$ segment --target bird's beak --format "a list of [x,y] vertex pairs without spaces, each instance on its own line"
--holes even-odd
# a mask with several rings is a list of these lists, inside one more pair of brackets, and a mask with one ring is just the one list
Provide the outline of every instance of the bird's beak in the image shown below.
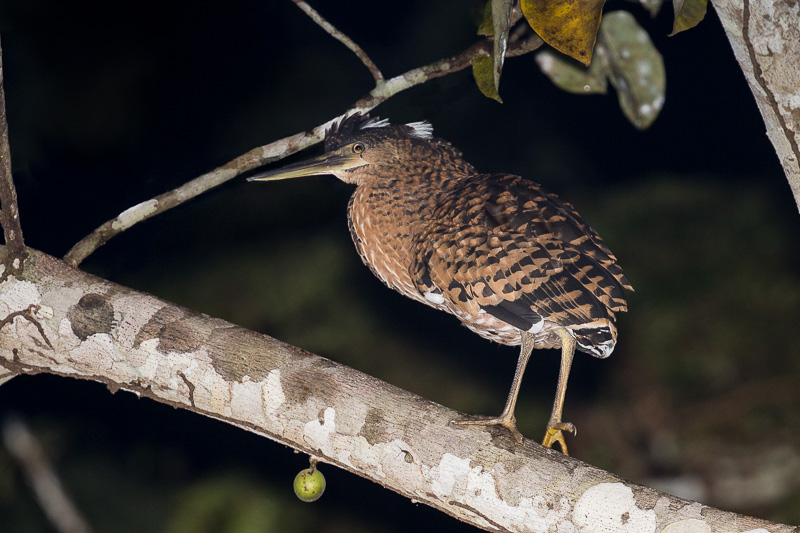
[[355,168],[368,164],[358,154],[352,153],[345,153],[345,149],[327,153],[326,154],[270,171],[257,174],[248,178],[247,181],[270,181],[317,175],[332,174],[340,170],[346,170]]

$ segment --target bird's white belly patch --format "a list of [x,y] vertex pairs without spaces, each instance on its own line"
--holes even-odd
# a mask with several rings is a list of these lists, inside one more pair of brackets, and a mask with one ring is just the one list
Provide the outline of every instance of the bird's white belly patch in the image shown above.
[[443,304],[445,299],[443,294],[439,293],[429,292],[424,295],[426,300],[432,304],[439,305]]

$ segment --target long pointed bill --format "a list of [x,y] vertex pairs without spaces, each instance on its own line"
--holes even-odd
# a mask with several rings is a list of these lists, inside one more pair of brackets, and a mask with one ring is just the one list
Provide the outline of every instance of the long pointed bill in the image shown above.
[[260,173],[248,178],[247,181],[271,181],[316,175],[331,174],[339,170],[345,170],[362,166],[368,164],[358,154],[350,153],[344,153],[344,149],[329,153],[271,171]]

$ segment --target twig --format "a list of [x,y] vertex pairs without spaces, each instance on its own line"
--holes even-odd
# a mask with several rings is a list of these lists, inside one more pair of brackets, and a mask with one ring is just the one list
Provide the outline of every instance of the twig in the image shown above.
[[[375,88],[366,96],[354,104],[350,110],[366,111],[372,109],[398,92],[446,75],[471,67],[471,60],[474,55],[491,53],[492,44],[490,40],[481,40],[457,55],[409,71],[399,76],[388,80],[381,86]],[[536,49],[542,44],[542,40],[535,34],[524,41],[510,44],[506,56],[511,57],[522,55]]]
[[[128,209],[113,219],[104,223],[82,239],[65,255],[64,260],[72,266],[77,266],[87,257],[111,238],[137,223],[159,214],[250,170],[279,160],[311,146],[323,139],[326,128],[332,124],[336,117],[308,131],[296,134],[254,149],[211,171],[192,180],[177,188]],[[369,93],[354,104],[347,112],[357,111],[368,112],[397,93],[439,77],[470,67],[472,55],[489,52],[491,41],[482,40],[455,56],[417,68],[379,84]],[[509,45],[507,56],[517,56],[530,51],[541,45],[541,39],[534,35],[527,40]]]
[[36,438],[22,421],[18,419],[9,419],[4,422],[2,429],[3,440],[10,453],[19,463],[33,491],[40,506],[57,531],[64,533],[87,533],[92,530],[72,502],[63,487],[57,475]]
[[506,57],[517,57],[528,53],[541,47],[545,43],[537,34],[533,34],[523,41],[517,42],[510,46],[506,54]]
[[254,149],[213,170],[194,179],[177,188],[129,208],[116,217],[104,223],[74,245],[64,257],[65,261],[72,266],[77,266],[87,257],[111,238],[137,223],[164,212],[217,186],[247,171],[280,159],[304,149],[323,139],[325,129],[330,121],[307,132],[300,133]]
[[[511,15],[510,21],[509,28],[513,28],[516,24],[523,16],[521,7],[520,2],[516,2],[512,10]],[[528,27],[527,22],[526,22],[525,26]]]
[[522,13],[520,5],[517,3],[511,13],[511,18],[509,27],[513,29],[509,37],[509,42],[517,42],[527,33],[532,31],[527,21],[517,26],[516,25],[522,17]]
[[8,267],[17,272],[21,271],[26,252],[18,211],[17,197],[12,175],[10,152],[3,80],[2,48],[0,44],[0,203],[3,207],[0,211],[0,224],[2,224],[6,244],[10,252],[8,256],[10,260]]
[[307,3],[302,0],[292,0],[296,5],[309,16],[312,20],[333,37],[338,40],[354,53],[358,57],[371,73],[376,83],[380,84],[384,79],[383,75],[378,68],[361,47],[331,24]]

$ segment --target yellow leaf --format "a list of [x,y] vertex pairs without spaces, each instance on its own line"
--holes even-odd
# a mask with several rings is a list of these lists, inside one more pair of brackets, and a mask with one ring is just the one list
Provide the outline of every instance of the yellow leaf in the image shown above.
[[527,21],[537,34],[548,44],[557,50],[577,60],[586,65],[590,64],[602,14],[602,10],[605,0],[522,0],[521,4],[523,13]]

